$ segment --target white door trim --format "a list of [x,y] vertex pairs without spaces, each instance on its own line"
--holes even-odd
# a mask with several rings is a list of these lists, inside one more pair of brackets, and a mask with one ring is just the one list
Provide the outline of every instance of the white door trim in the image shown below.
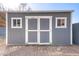
[[[25,16],[25,44],[40,44],[40,45],[44,44],[48,45],[46,44],[52,44],[52,16]],[[49,30],[40,30],[40,18],[49,18]],[[37,30],[28,30],[28,19],[31,18],[37,18]],[[49,42],[45,43],[40,43],[40,33],[41,31],[48,32],[49,32]],[[28,31],[37,31],[37,42],[30,42],[32,43],[28,42]]]

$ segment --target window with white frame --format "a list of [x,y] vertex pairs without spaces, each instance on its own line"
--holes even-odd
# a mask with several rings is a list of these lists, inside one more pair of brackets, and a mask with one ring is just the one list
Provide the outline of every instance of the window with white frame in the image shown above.
[[11,17],[11,28],[22,28],[22,18],[13,17],[12,19]]
[[56,17],[56,28],[66,28],[67,26],[67,17]]

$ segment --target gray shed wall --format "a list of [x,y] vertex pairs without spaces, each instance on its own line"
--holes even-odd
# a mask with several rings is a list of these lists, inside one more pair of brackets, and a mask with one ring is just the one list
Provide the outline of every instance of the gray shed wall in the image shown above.
[[75,44],[79,44],[79,23],[75,23],[77,24],[73,24],[73,43]]
[[[53,16],[52,19],[52,42],[53,40],[52,45],[70,45],[70,24],[71,20],[69,19],[71,19],[71,15],[70,12],[66,13],[68,12],[64,13],[66,12],[59,13],[61,12],[55,12],[51,13],[8,13],[8,44],[22,45],[26,44],[25,43],[25,16]],[[55,17],[67,17],[67,28],[55,28]],[[22,28],[11,28],[11,17],[22,17]],[[45,37],[44,40],[46,39]],[[30,35],[30,34],[29,33],[29,35]],[[41,39],[42,39],[42,38],[41,37]]]

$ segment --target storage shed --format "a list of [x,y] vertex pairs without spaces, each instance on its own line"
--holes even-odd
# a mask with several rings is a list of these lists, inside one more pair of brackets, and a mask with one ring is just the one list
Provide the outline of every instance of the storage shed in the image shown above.
[[33,44],[40,45],[71,45],[72,43],[72,25],[71,20],[72,22],[71,17],[71,13],[74,11],[70,10],[51,10],[47,11],[37,11],[21,12],[17,11],[19,12],[12,12],[14,11],[8,12],[6,14],[6,45],[28,45],[30,44],[35,45]]

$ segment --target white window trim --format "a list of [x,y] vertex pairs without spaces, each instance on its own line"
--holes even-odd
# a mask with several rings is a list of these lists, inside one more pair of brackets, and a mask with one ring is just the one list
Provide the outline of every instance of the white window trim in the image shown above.
[[[11,28],[22,28],[22,18],[20,17],[12,17],[11,20]],[[13,26],[13,20],[15,19],[17,19],[15,20],[20,19],[20,26]]]
[[[26,29],[25,34],[25,39],[26,37],[25,41],[25,44],[37,44],[42,45],[46,44],[44,45],[51,44],[52,44],[52,16],[25,16],[25,28],[26,26],[25,31]],[[28,19],[31,18],[37,18],[38,19],[37,22],[37,30],[28,30]],[[49,18],[49,30],[40,30],[40,18]],[[37,31],[37,42],[33,42],[35,43],[31,42],[28,42],[28,31]],[[49,32],[49,42],[45,43],[47,42],[43,43],[40,43],[40,32],[43,32],[41,31],[48,32]]]
[[[56,17],[55,20],[55,28],[67,28],[67,17]],[[64,19],[65,21],[65,25],[63,26],[57,26],[57,20],[60,19]]]

